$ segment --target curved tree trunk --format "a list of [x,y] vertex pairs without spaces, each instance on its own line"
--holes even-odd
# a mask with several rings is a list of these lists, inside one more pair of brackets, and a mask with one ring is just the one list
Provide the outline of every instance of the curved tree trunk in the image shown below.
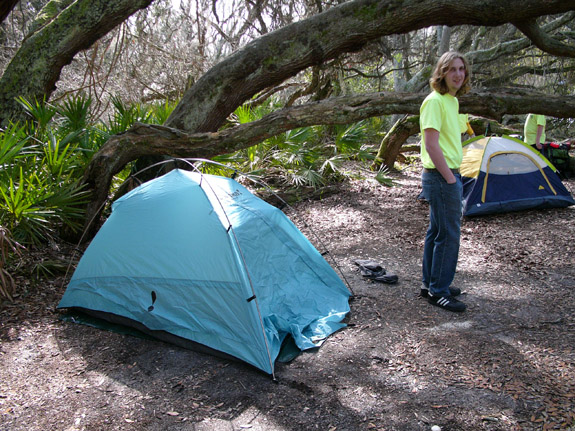
[[[534,43],[527,37],[517,39],[502,41],[489,49],[473,51],[466,54],[466,58],[475,66],[480,64],[492,62],[500,58],[508,56],[528,47]],[[575,12],[571,12],[560,16],[556,19],[541,27],[543,31],[550,32],[573,20],[575,16]]]
[[378,170],[383,166],[393,168],[395,162],[400,152],[403,145],[409,137],[419,132],[419,116],[405,116],[396,122],[383,139],[375,159],[371,167],[372,170]]
[[[463,2],[457,0],[427,1],[405,0],[401,1],[381,0],[357,0],[347,2],[304,20],[297,22],[265,35],[250,43],[215,66],[199,79],[187,92],[168,120],[166,125],[190,132],[216,131],[237,107],[263,89],[279,84],[286,79],[311,66],[321,64],[345,52],[357,51],[367,43],[383,36],[403,33],[434,25],[459,25],[463,24],[495,26],[507,23],[529,22],[538,16],[575,10],[575,0],[509,0],[503,3],[499,0],[470,0]],[[555,49],[564,54],[564,49],[547,43],[545,47]]]
[[9,121],[24,119],[22,110],[16,100],[20,95],[30,100],[47,100],[54,90],[63,67],[71,62],[74,56],[80,51],[88,48],[100,38],[125,20],[135,12],[148,6],[154,0],[77,0],[62,11],[59,15],[27,37],[5,71],[0,80],[0,124],[5,124]]

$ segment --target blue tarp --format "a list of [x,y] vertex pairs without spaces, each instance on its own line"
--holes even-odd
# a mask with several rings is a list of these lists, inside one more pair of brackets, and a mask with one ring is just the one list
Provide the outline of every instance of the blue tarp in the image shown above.
[[152,331],[164,331],[238,358],[272,375],[275,361],[285,338],[290,335],[301,350],[318,347],[325,338],[345,325],[341,322],[349,311],[349,291],[331,267],[284,213],[255,196],[233,179],[179,170],[174,170],[133,190],[114,203],[111,214],[82,257],[60,303],[59,308],[79,308],[121,316],[142,324]]

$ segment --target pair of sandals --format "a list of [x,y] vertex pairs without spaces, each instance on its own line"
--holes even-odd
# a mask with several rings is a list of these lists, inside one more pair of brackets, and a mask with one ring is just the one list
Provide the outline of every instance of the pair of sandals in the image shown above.
[[380,264],[374,261],[370,260],[363,260],[359,259],[354,261],[355,264],[358,265],[360,272],[363,277],[374,281],[389,284],[393,284],[398,282],[398,276],[392,273],[388,273]]

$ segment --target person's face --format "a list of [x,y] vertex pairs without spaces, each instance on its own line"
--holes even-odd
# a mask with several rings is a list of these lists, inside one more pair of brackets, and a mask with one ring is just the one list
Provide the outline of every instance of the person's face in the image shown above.
[[463,62],[460,58],[455,58],[450,62],[449,67],[444,79],[449,91],[452,96],[455,96],[457,92],[461,87],[465,79],[465,66]]

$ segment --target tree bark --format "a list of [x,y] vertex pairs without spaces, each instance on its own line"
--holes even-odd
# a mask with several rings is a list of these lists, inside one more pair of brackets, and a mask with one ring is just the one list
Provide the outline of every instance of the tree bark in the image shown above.
[[0,2],[0,22],[1,24],[14,8],[19,1],[20,0],[4,0]]
[[517,22],[513,24],[528,37],[537,47],[546,52],[557,56],[570,57],[575,57],[575,47],[562,43],[548,35],[542,28],[538,26],[537,21],[533,18],[526,20]]
[[409,137],[419,132],[420,131],[419,120],[419,116],[405,116],[397,121],[389,131],[381,142],[380,147],[371,168],[373,170],[379,170],[382,166],[386,166],[392,168],[403,145]]
[[125,20],[135,12],[148,6],[153,0],[77,0],[48,23],[26,38],[5,71],[0,81],[0,124],[5,124],[9,121],[24,119],[22,109],[15,99],[22,95],[30,100],[48,100],[54,89],[63,67],[71,62],[74,56],[80,51],[88,48],[100,38]]

